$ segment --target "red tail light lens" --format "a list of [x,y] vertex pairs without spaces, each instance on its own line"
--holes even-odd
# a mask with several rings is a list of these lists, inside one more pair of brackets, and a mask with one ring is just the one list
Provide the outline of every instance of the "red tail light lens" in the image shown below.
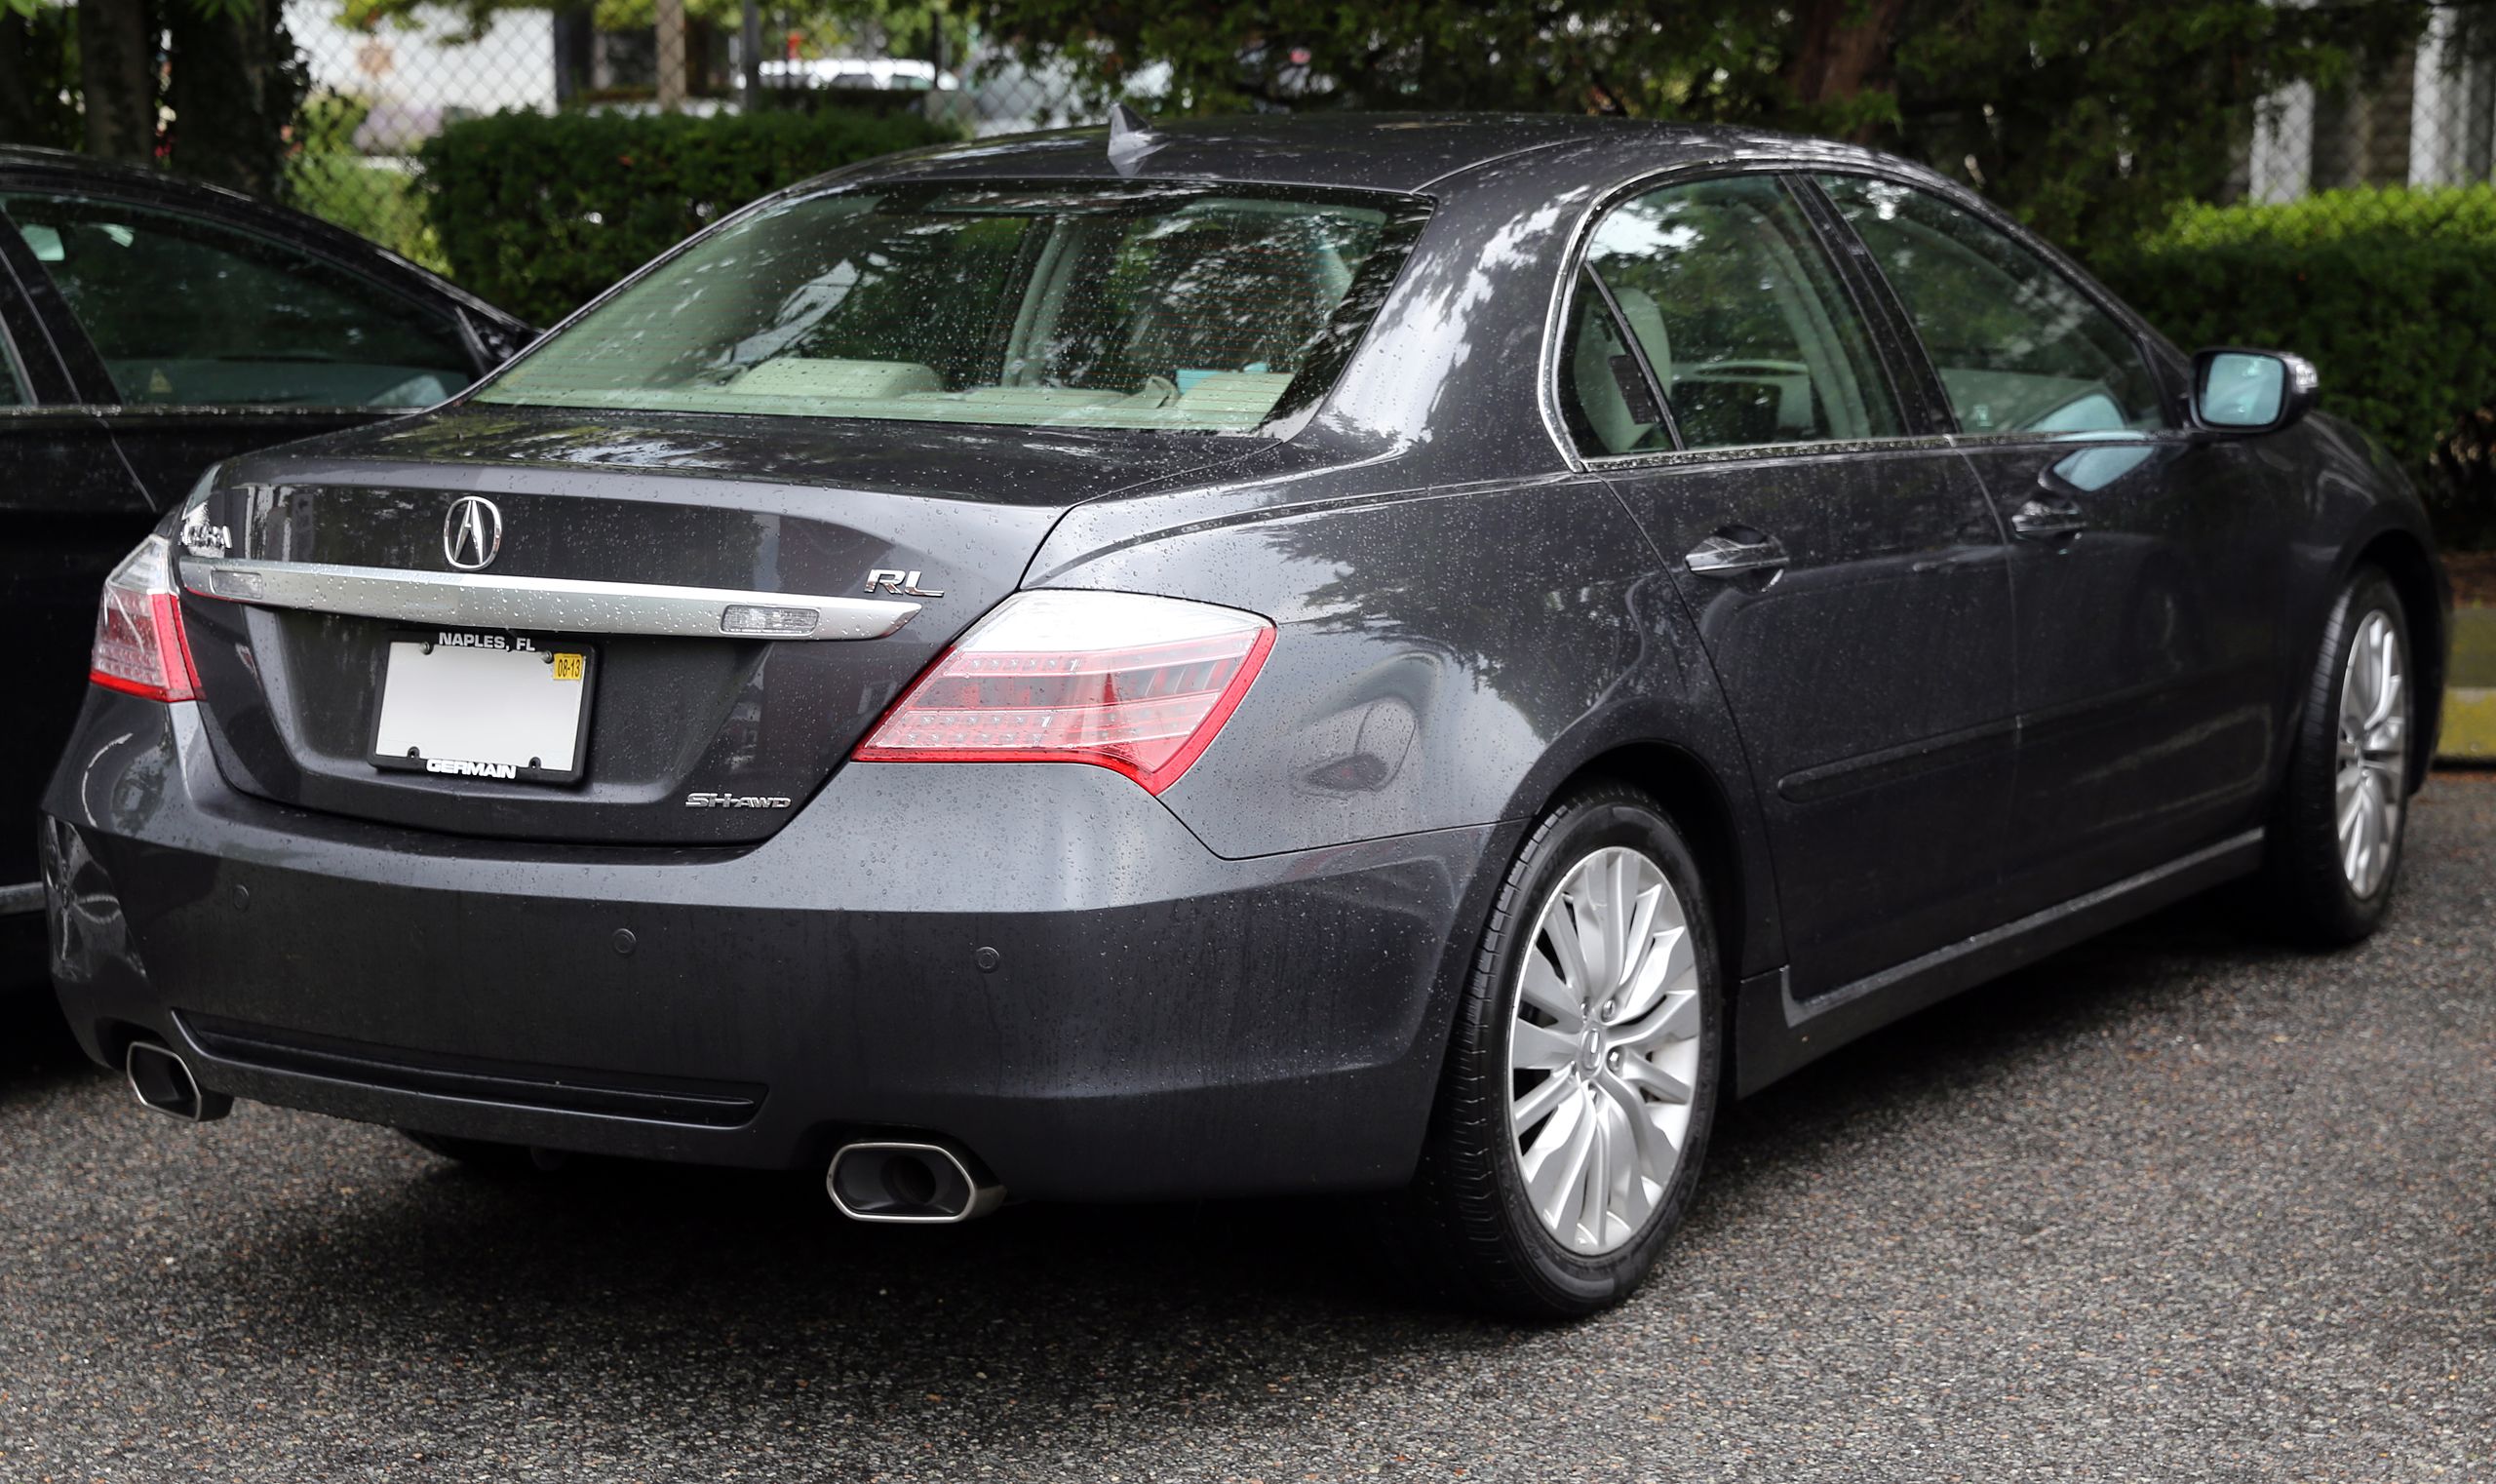
[[197,698],[197,683],[171,575],[171,546],[163,535],[150,535],[125,559],[106,579],[92,651],[90,680],[92,683],[160,701],[185,701]]
[[1120,593],[1043,590],[1015,595],[965,634],[898,701],[853,755],[867,762],[1072,762],[1120,771],[1156,795],[1173,784],[1205,750],[1247,691],[1273,642],[1273,625],[1256,614],[1180,600]]

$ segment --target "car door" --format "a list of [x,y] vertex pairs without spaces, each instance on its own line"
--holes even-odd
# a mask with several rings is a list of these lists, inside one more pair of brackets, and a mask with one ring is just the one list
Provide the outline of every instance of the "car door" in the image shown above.
[[2037,912],[2170,862],[2257,823],[2277,736],[2282,620],[2294,518],[2288,487],[2271,488],[2249,449],[2199,438],[2184,428],[2183,386],[2167,351],[2036,247],[1965,205],[1902,182],[1859,175],[1821,175],[1816,180],[1880,270],[1933,365],[1970,458],[2013,537],[2010,578],[2017,610],[2020,743],[2006,892],[2013,911]]
[[468,318],[457,303],[423,290],[423,276],[386,264],[362,265],[284,214],[167,195],[142,199],[136,190],[49,181],[0,182],[0,209],[55,292],[65,322],[52,326],[71,376],[159,504],[179,499],[204,467],[235,454],[431,406],[466,386],[504,353],[499,317]]
[[1569,315],[1561,402],[1581,453],[1620,493],[1652,537],[1692,611],[1735,714],[1769,825],[1796,996],[1808,998],[1867,978],[1989,925],[2014,743],[2012,616],[2004,539],[1979,481],[1900,387],[1881,327],[1867,316],[1849,271],[1830,255],[1811,202],[1775,174],[1739,174],[1667,183],[1620,202],[1594,228]]
[[[35,857],[35,802],[80,705],[101,584],[113,566],[148,532],[157,511],[120,456],[105,423],[80,398],[53,347],[34,295],[27,291],[31,260],[14,232],[0,231],[0,692],[9,696],[9,724],[0,725],[0,918],[33,918],[42,903]],[[14,957],[0,968],[0,984],[14,981],[31,970]]]

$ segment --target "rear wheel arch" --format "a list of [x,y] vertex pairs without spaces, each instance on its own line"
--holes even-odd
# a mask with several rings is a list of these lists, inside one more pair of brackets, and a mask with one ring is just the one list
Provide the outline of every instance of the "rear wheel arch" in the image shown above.
[[1739,983],[1744,956],[1745,910],[1750,894],[1745,882],[1744,858],[1728,793],[1710,768],[1695,755],[1663,741],[1620,745],[1580,762],[1544,800],[1537,817],[1573,793],[1600,781],[1619,782],[1644,791],[1656,799],[1699,864],[1702,881],[1717,910],[1716,932],[1728,988]]
[[[1621,783],[1651,796],[1696,859],[1714,916],[1713,928],[1727,1003],[1721,1025],[1724,1089],[1738,1086],[1734,1028],[1758,907],[1774,912],[1774,886],[1761,846],[1747,845],[1736,812],[1736,799],[1716,770],[1693,751],[1665,740],[1618,743],[1581,761],[1533,803],[1526,817],[1539,821],[1571,795],[1603,783]],[[1466,941],[1479,944],[1479,926]],[[1502,879],[1511,861],[1500,862]]]
[[[1521,793],[1506,818],[1525,821],[1507,851],[1484,865],[1480,900],[1486,913],[1495,882],[1503,880],[1534,833],[1532,827],[1577,792],[1605,783],[1624,784],[1652,796],[1695,858],[1716,918],[1713,927],[1729,1001],[1726,1026],[1734,1024],[1731,1001],[1737,996],[1756,930],[1754,916],[1761,905],[1774,914],[1774,887],[1762,844],[1746,843],[1733,795],[1716,769],[1690,749],[1658,738],[1615,744],[1580,760],[1546,788]],[[1478,955],[1485,924],[1478,916],[1464,924],[1459,939],[1449,945],[1450,962],[1468,974]],[[1452,1041],[1452,1022],[1436,1028],[1441,1070]],[[1730,1034],[1724,1049],[1730,1087],[1734,1048]],[[1763,947],[1781,956],[1781,946],[1771,941]]]

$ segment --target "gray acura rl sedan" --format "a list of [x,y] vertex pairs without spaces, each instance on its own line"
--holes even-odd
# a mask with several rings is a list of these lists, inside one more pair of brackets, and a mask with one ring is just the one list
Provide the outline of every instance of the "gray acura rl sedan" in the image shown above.
[[2382,919],[2436,722],[2449,596],[2413,491],[2366,436],[2321,412],[2305,364],[2261,350],[2178,351],[2057,254],[1945,178],[1871,152],[1760,134],[1563,118],[1330,117],[1150,126],[1124,114],[1111,128],[935,149],[815,180],[744,210],[618,286],[480,386],[424,414],[228,461],[117,568],[104,594],[84,718],[48,789],[43,841],[55,977],[76,1035],[154,1108],[198,1120],[249,1099],[391,1125],[454,1159],[563,1150],[822,1173],[840,1211],[870,1221],[954,1222],[1015,1198],[1085,1200],[1373,1191],[1407,1266],[1461,1301],[1530,1315],[1583,1313],[1630,1291],[1690,1205],[1714,1110],[1890,1020],[2165,902],[2257,872],[2282,921],[2318,943],[2354,941]]

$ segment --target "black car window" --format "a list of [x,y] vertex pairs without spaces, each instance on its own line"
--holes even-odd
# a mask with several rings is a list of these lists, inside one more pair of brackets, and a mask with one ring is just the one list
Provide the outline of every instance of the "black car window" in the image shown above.
[[[1590,243],[1587,264],[1606,286],[1663,391],[1685,448],[1766,446],[1897,435],[1900,415],[1860,315],[1800,207],[1777,178],[1750,175],[1676,185],[1632,199],[1610,213]],[[1654,433],[1641,431],[1633,447],[1653,447]],[[1580,385],[1580,399],[1600,397],[1592,385]],[[1595,359],[1580,352],[1589,371]]]
[[22,390],[11,352],[5,343],[0,343],[0,408],[12,408],[25,405],[28,399]]
[[2063,433],[2153,429],[2168,426],[2164,402],[2132,335],[2047,260],[1991,223],[1927,191],[1870,177],[1824,176],[1819,182],[1877,261],[1916,327],[1962,428],[1970,433],[2041,432]]
[[0,202],[102,357],[123,404],[417,408],[440,402],[474,378],[473,367],[451,312],[417,301],[290,245],[219,221],[112,201],[58,195],[0,197]]

